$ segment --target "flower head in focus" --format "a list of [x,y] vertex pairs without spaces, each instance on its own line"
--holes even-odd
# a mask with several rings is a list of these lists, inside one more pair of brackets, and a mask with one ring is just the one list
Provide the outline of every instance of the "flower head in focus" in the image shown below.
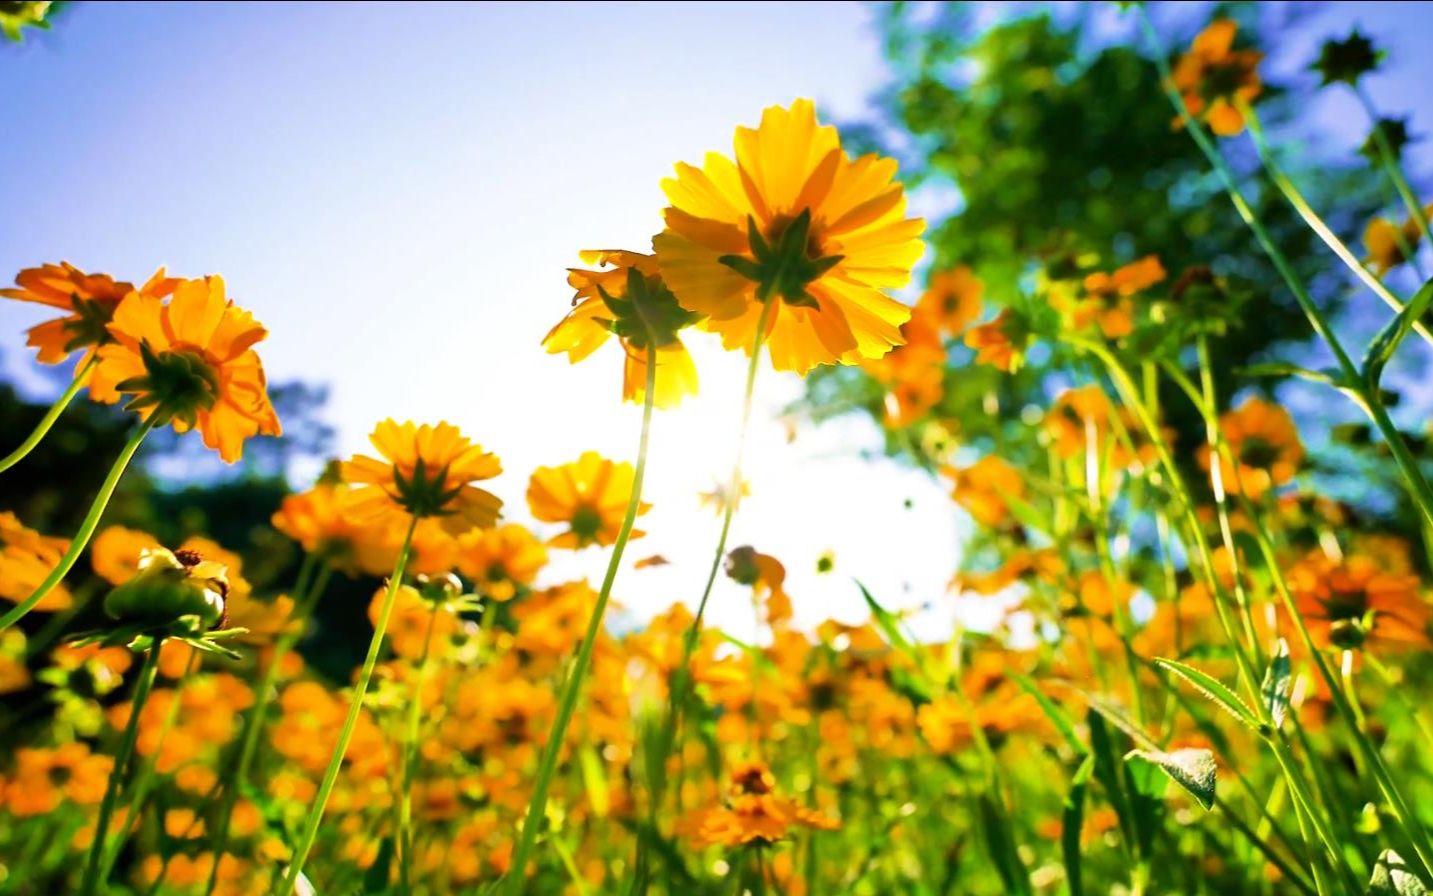
[[671,206],[665,211],[666,229],[653,240],[662,277],[683,306],[708,318],[701,326],[720,333],[726,348],[750,351],[765,305],[773,303],[764,336],[775,368],[804,374],[815,366],[881,356],[902,341],[899,329],[911,310],[883,292],[904,286],[923,251],[924,220],[906,217],[904,188],[895,178],[897,162],[871,154],[854,160],[844,154],[836,128],[818,125],[813,102],[800,98],[787,107],[767,107],[757,128],[739,127],[735,137],[735,159],[709,152],[702,167],[678,163],[676,176],[662,182]]
[[588,250],[579,254],[584,263],[601,267],[611,265],[607,270],[569,269],[568,283],[576,290],[572,310],[544,337],[543,344],[549,353],[566,352],[572,364],[581,361],[614,335],[625,351],[623,400],[644,402],[649,350],[655,350],[656,364],[654,405],[665,408],[675,406],[684,396],[697,394],[697,375],[694,363],[679,337],[679,331],[695,322],[698,316],[680,306],[662,281],[655,256],[617,250]]
[[206,446],[216,450],[227,464],[239,460],[244,440],[257,434],[280,435],[281,426],[267,395],[267,383],[261,362],[252,346],[265,338],[268,332],[250,314],[226,299],[223,278],[213,276],[179,282],[169,303],[145,292],[132,292],[119,304],[107,328],[114,341],[99,348],[99,362],[91,382],[91,394],[99,401],[113,403],[128,394],[126,409],[142,413],[159,425],[171,423],[179,433],[198,428]]
[[494,526],[502,505],[501,499],[471,483],[496,477],[502,470],[498,458],[463,436],[455,426],[444,422],[435,425],[387,420],[379,423],[369,439],[382,458],[358,454],[341,465],[342,477],[354,488],[343,494],[343,508],[355,521],[377,525],[392,523],[405,529],[410,519],[436,518],[447,533],[456,536],[476,528]]
[[[15,278],[16,288],[0,289],[0,296],[48,306],[67,312],[65,316],[33,326],[27,333],[27,345],[38,350],[37,361],[46,364],[61,364],[73,351],[84,350],[91,351],[114,340],[107,328],[122,300],[136,291],[131,283],[115,280],[107,274],[88,274],[67,262],[22,270]],[[157,299],[169,295],[179,281],[166,277],[162,267],[137,292]]]

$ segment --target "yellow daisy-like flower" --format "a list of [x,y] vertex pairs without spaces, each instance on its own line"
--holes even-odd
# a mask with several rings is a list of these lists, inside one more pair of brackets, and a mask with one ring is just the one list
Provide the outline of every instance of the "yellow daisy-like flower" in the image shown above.
[[[1233,50],[1238,25],[1230,19],[1215,19],[1195,38],[1189,50],[1176,61],[1172,74],[1173,85],[1178,89],[1191,116],[1202,118],[1214,133],[1220,136],[1235,136],[1244,129],[1245,120],[1235,101],[1250,103],[1263,91],[1257,68],[1263,54],[1253,50]],[[1182,126],[1182,119],[1175,119],[1175,126]]]
[[882,291],[904,286],[923,251],[924,220],[906,218],[904,188],[895,178],[897,162],[871,154],[853,160],[843,152],[836,128],[818,125],[813,102],[799,98],[791,106],[766,108],[759,128],[738,127],[735,137],[735,159],[709,152],[702,167],[678,163],[676,177],[662,181],[671,205],[665,212],[666,230],[653,239],[663,279],[683,306],[708,318],[703,327],[721,333],[725,347],[750,349],[766,303],[774,302],[764,334],[774,368],[804,373],[816,365],[879,357],[903,341],[899,330],[911,310]]
[[677,405],[683,397],[697,393],[697,374],[694,363],[676,333],[696,320],[696,316],[680,306],[661,280],[656,259],[651,255],[618,250],[585,250],[578,255],[585,264],[611,267],[605,270],[569,269],[568,283],[576,290],[572,310],[544,338],[543,345],[549,353],[566,352],[572,364],[580,362],[615,334],[625,351],[623,400],[644,402],[649,349],[655,349],[657,362],[654,405],[665,408]]
[[380,525],[394,521],[406,527],[410,518],[438,518],[444,530],[456,536],[476,528],[492,527],[498,517],[503,502],[493,494],[470,483],[495,477],[502,471],[498,458],[465,438],[455,426],[445,422],[421,425],[389,419],[378,424],[369,439],[383,459],[358,454],[342,465],[342,477],[355,488],[341,496],[345,511],[357,522]]
[[485,596],[497,601],[507,601],[515,596],[519,588],[530,587],[547,561],[547,549],[527,527],[517,524],[508,524],[493,529],[479,531],[463,536],[458,543],[457,566],[460,572],[474,582],[477,589]]
[[917,314],[925,314],[945,335],[958,336],[980,316],[984,285],[966,265],[960,265],[931,275],[927,288],[916,305]]
[[257,434],[280,435],[281,426],[267,395],[267,383],[260,359],[252,347],[268,334],[251,314],[226,299],[223,278],[215,276],[179,282],[168,304],[156,296],[134,291],[119,304],[107,329],[115,341],[99,348],[100,361],[91,379],[91,394],[97,400],[114,404],[123,393],[132,396],[125,408],[153,416],[159,425],[171,422],[179,433],[198,428],[207,447],[217,450],[224,461],[231,464],[241,457],[243,441]]
[[[66,316],[42,323],[27,330],[27,345],[38,349],[37,360],[45,364],[61,364],[74,350],[92,349],[113,340],[107,328],[122,300],[137,290],[131,283],[115,280],[107,274],[88,274],[67,262],[22,270],[16,277],[16,288],[0,289],[0,296],[48,306],[68,312]],[[180,281],[165,277],[165,269],[161,267],[137,292],[156,298],[169,295]]]
[[[69,547],[69,539],[44,536],[24,526],[12,512],[0,512],[0,599],[18,603],[29,597],[53,570]],[[68,608],[72,600],[70,593],[63,584],[57,584],[32,609],[42,612],[51,612]]]
[[[593,544],[608,546],[615,542],[632,493],[635,470],[630,463],[615,463],[590,450],[581,455],[577,461],[556,467],[539,467],[532,474],[527,492],[529,507],[535,518],[545,522],[566,523],[570,528],[549,541],[552,546],[579,549]],[[651,505],[642,502],[637,510],[639,515],[648,511]],[[631,538],[641,537],[644,533],[634,528]]]

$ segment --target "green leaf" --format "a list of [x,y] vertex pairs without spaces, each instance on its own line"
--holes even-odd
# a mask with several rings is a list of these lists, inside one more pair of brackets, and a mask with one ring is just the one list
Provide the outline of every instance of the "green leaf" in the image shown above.
[[1393,356],[1398,346],[1433,303],[1433,279],[1429,279],[1397,315],[1377,334],[1370,344],[1363,360],[1363,370],[1367,383],[1372,387],[1376,387],[1386,365]]
[[1276,378],[1297,377],[1310,381],[1339,387],[1340,383],[1338,376],[1332,371],[1316,371],[1288,362],[1267,362],[1241,368],[1238,372],[1244,376],[1258,378],[1263,377]]
[[1212,808],[1215,793],[1217,770],[1213,753],[1206,749],[1195,749],[1191,748],[1166,752],[1142,750],[1133,750],[1125,755],[1126,762],[1143,762],[1157,767],[1193,797],[1206,811]]
[[1238,721],[1255,731],[1260,731],[1263,727],[1254,712],[1229,688],[1221,682],[1203,671],[1177,661],[1157,657],[1153,662],[1158,667],[1178,675],[1223,708]]
[[1379,856],[1369,885],[1368,896],[1425,896],[1429,891],[1410,869],[1398,853],[1391,849],[1385,849]]
[[981,794],[978,799],[982,825],[993,863],[1005,886],[1005,892],[1027,896],[1032,893],[1029,873],[1017,852],[1008,814],[994,802],[988,794]]
[[1061,839],[1062,852],[1069,893],[1076,896],[1082,893],[1081,847],[1080,837],[1083,821],[1083,811],[1088,782],[1094,769],[1095,757],[1091,754],[1087,754],[1072,778],[1070,788],[1063,805]]
[[1042,710],[1063,737],[1076,756],[1088,754],[1089,750],[1077,735],[1074,720],[1046,694],[1026,675],[1017,671],[1011,670],[1005,674],[1028,694],[1034,698]]
[[1261,687],[1261,696],[1276,729],[1281,727],[1286,717],[1290,702],[1291,676],[1292,666],[1287,642],[1281,638],[1266,670]]
[[[388,892],[391,873],[391,867],[394,854],[394,844],[393,839],[390,835],[382,840],[377,854],[373,862],[365,872],[363,880],[363,894],[380,894]],[[304,890],[300,887],[299,892]]]
[[588,743],[581,748],[578,754],[580,769],[585,791],[593,813],[599,818],[605,818],[609,813],[611,804],[609,788],[604,768],[597,751],[592,744]]
[[918,668],[920,659],[914,646],[900,629],[898,617],[880,605],[866,587],[859,581],[855,581],[871,612],[874,619],[892,646],[917,662]]

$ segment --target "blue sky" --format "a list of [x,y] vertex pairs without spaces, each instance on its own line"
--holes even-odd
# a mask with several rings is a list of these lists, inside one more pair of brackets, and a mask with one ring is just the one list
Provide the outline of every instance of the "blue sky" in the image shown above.
[[[618,404],[619,355],[614,348],[577,369],[537,345],[569,303],[563,273],[581,247],[646,247],[664,206],[659,184],[674,162],[729,148],[734,125],[755,122],[763,106],[811,95],[830,119],[859,115],[884,71],[868,8],[855,4],[86,4],[72,8],[53,33],[1,51],[0,274],[59,259],[140,281],[161,263],[182,275],[222,272],[234,297],[268,326],[272,337],[259,347],[272,379],[328,382],[341,453],[361,449],[372,423],[386,416],[452,420],[503,458],[507,471],[496,487],[520,520],[527,474],[535,465],[565,462],[589,447],[623,459],[635,449],[637,410]],[[786,560],[799,614],[807,621],[862,612],[848,577],[859,576],[894,605],[938,601],[958,556],[960,527],[941,487],[892,463],[858,461],[856,451],[877,444],[873,428],[855,420],[804,433],[791,445],[770,412],[799,393],[798,381],[766,371],[758,387],[764,409],[748,450],[753,496],[738,517],[731,544],[751,543]],[[718,521],[694,497],[726,475],[739,399],[741,360],[701,346],[702,396],[656,423],[647,539],[634,543],[633,557],[662,552],[674,565],[625,575],[617,595],[638,616],[698,591]],[[1312,34],[1339,33],[1356,17],[1392,51],[1394,76],[1374,80],[1373,93],[1390,112],[1415,110],[1433,76],[1426,18],[1396,4],[1336,4],[1320,13]],[[44,314],[6,302],[0,308],[0,345],[7,375],[38,389],[19,332]],[[718,594],[714,619],[739,630],[748,626],[750,606],[734,586]],[[1321,121],[1362,121],[1338,100],[1319,100]],[[564,560],[558,573],[596,572],[604,559],[594,553]],[[817,580],[814,559],[828,547],[837,551],[837,576]],[[1313,46],[1290,45],[1288,57],[1308,58]],[[1357,144],[1363,124],[1334,137]]]

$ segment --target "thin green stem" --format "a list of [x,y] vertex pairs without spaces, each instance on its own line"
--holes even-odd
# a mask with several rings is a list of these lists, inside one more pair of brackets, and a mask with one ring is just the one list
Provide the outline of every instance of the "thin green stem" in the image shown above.
[[0,631],[7,629],[26,615],[60,582],[73,566],[91,538],[123,473],[144,439],[154,426],[154,418],[151,417],[135,430],[117,457],[94,499],[89,510],[72,540],[69,547],[56,566],[30,596],[12,608],[0,618]]
[[93,896],[99,883],[102,856],[105,851],[110,819],[114,809],[120,783],[134,750],[143,708],[150,694],[157,674],[162,638],[156,637],[152,641],[140,672],[134,695],[131,701],[128,719],[100,807],[80,892],[82,896]]
[[441,605],[436,599],[431,607],[420,657],[414,675],[413,691],[405,727],[400,768],[402,795],[399,801],[398,840],[400,851],[400,874],[401,892],[412,893],[412,792],[414,767],[417,759],[414,754],[419,732],[423,688],[432,639]]
[[1373,124],[1372,136],[1373,141],[1385,170],[1408,210],[1409,214],[1418,224],[1424,239],[1428,241],[1433,230],[1430,226],[1429,216],[1418,199],[1402,170],[1393,148],[1384,132],[1381,120],[1371,98],[1360,84],[1352,88]]
[[87,375],[97,360],[97,355],[93,354],[78,367],[72,381],[51,406],[31,433],[20,446],[0,461],[0,472],[4,472],[24,459],[41,441],[71,401],[86,384]]
[[[1239,108],[1244,116],[1258,155],[1271,179],[1304,221],[1364,285],[1395,312],[1402,312],[1405,303],[1390,290],[1381,279],[1365,266],[1312,208],[1290,179],[1274,161],[1273,153],[1265,138],[1261,122],[1254,108],[1241,101]],[[1413,323],[1413,329],[1426,341],[1433,345],[1433,335],[1421,321]]]
[[534,790],[509,870],[503,885],[504,893],[519,894],[525,883],[526,868],[545,814],[548,793],[566,731],[576,706],[601,628],[603,617],[640,504],[646,466],[656,383],[657,351],[649,346],[640,438],[631,494],[593,610],[576,658],[565,680],[556,716],[543,749]]
[[401,546],[360,675],[355,685],[348,712],[315,800],[302,829],[302,834],[289,867],[277,892],[281,896],[292,894],[317,835],[323,814],[341,768],[343,759],[353,734],[380,651],[383,638],[407,564],[418,519],[414,517],[410,523]]
[[[224,783],[224,792],[218,815],[213,850],[215,857],[222,856],[228,843],[233,809],[248,776],[264,726],[266,712],[274,691],[283,659],[303,635],[304,626],[325,589],[332,570],[325,565],[314,579],[313,570],[319,562],[315,556],[307,555],[300,569],[295,590],[296,602],[291,616],[299,622],[276,640],[262,679],[255,692],[254,705],[246,719],[237,761],[229,780]],[[217,885],[218,863],[217,859],[211,868],[205,894],[210,896]],[[313,585],[307,590],[301,590],[307,585]]]
[[[764,303],[753,338],[747,371],[737,445],[721,527],[709,572],[692,622],[684,636],[682,655],[668,682],[668,709],[655,741],[665,765],[681,723],[681,713],[689,681],[688,668],[697,645],[706,608],[723,559],[731,524],[740,495],[743,481],[742,472],[745,446],[752,410],[755,382],[766,331],[779,298]],[[650,786],[648,813],[652,834],[657,835],[657,815],[664,792],[665,777],[659,776]],[[639,841],[635,865],[633,893],[645,886],[648,845],[646,837]]]

